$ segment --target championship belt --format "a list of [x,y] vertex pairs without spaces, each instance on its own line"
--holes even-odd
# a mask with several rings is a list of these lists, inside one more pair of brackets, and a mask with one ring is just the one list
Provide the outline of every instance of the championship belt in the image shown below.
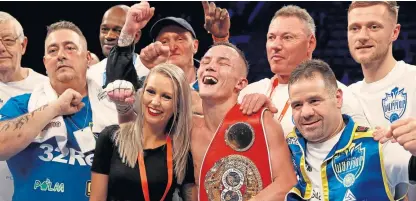
[[271,164],[269,158],[268,146],[262,124],[262,116],[265,109],[251,116],[243,115],[239,109],[240,105],[237,104],[229,111],[223,121],[212,140],[206,152],[201,166],[201,170],[199,180],[199,201],[242,201],[248,200],[255,196],[265,187],[272,183],[271,170]]

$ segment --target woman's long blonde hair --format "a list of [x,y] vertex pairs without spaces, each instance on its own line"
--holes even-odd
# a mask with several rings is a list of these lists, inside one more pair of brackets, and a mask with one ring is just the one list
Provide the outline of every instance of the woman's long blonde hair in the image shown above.
[[122,124],[120,125],[120,129],[114,134],[114,141],[118,149],[122,162],[134,169],[138,156],[138,152],[143,153],[143,127],[144,121],[142,101],[143,94],[147,85],[148,77],[154,74],[161,74],[171,79],[173,84],[174,91],[173,98],[173,116],[169,121],[165,129],[167,134],[171,137],[173,146],[173,152],[174,170],[179,184],[181,184],[185,176],[190,147],[190,138],[192,126],[191,90],[186,80],[183,70],[175,65],[169,64],[161,64],[151,69],[146,79],[143,88],[138,95],[138,101],[136,101],[136,107],[137,117],[136,121]]

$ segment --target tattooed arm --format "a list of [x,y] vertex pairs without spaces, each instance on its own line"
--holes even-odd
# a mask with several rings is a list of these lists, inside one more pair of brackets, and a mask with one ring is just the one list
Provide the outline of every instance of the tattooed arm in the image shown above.
[[184,184],[182,188],[182,196],[184,200],[185,201],[196,201],[197,199],[197,192],[196,185],[193,183],[187,183],[189,184]]
[[130,33],[124,30],[122,30],[120,36],[118,40],[118,46],[122,47],[131,46],[134,41],[136,33]]
[[141,33],[141,28],[142,30],[153,16],[154,12],[154,8],[150,6],[148,2],[140,2],[140,3],[133,5],[129,10],[127,14],[126,21],[122,29],[118,42],[118,46],[123,47],[131,45],[136,38],[140,37]]
[[13,119],[0,122],[0,160],[6,160],[13,156],[27,147],[33,140],[41,131],[57,114],[57,109],[50,105],[44,105],[34,111]]
[[[60,95],[58,99],[27,114],[27,104],[30,97],[27,95],[23,105],[19,100],[13,98],[6,103],[1,110],[1,115],[5,115],[4,119],[11,118],[0,122],[0,160],[6,160],[15,155],[27,147],[33,140],[47,125],[51,120],[57,116],[72,114],[78,112],[84,105],[81,94],[80,94],[72,89],[67,89],[64,93]],[[21,113],[16,115],[16,111],[13,115],[8,116],[8,113],[12,113],[17,110],[23,111]],[[24,113],[24,115],[19,115]]]
[[146,25],[152,17],[154,13],[154,8],[150,6],[148,2],[144,1],[139,3],[132,6],[129,10],[127,14],[126,21],[122,28],[120,36],[118,40],[118,46],[114,47],[110,52],[107,62],[106,70],[106,74],[107,78],[104,87],[108,84],[117,80],[126,80],[132,83],[137,91],[141,87],[133,61],[135,53],[134,52],[134,47],[135,43],[137,43],[141,36],[141,31]]
[[[131,82],[137,91],[142,86],[138,77],[137,74],[136,68],[134,64],[134,58],[135,40],[138,41],[141,35],[141,30],[133,27],[135,24],[133,19],[129,19],[124,25],[121,31],[120,35],[118,39],[118,45],[111,50],[107,59],[106,70],[106,80],[104,84],[104,89],[108,84],[118,80],[125,80]],[[132,11],[129,11],[129,18],[134,18],[130,16]],[[129,9],[132,10],[133,8]]]

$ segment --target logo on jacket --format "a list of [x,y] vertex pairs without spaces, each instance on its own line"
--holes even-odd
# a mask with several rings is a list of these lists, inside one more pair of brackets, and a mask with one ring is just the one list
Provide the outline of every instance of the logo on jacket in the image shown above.
[[384,117],[392,123],[397,120],[401,118],[404,113],[406,109],[407,101],[407,93],[404,92],[404,88],[400,89],[400,91],[398,87],[395,87],[395,88],[390,91],[392,92],[386,93],[386,97],[382,99],[382,106],[384,114]]
[[343,201],[356,201],[356,198],[352,192],[348,189],[344,197]]
[[48,178],[44,181],[36,180],[34,184],[34,190],[40,189],[41,191],[58,192],[63,193],[64,191],[64,183],[55,182],[57,183],[53,184]]
[[287,144],[290,145],[298,145],[298,138],[297,137],[289,136],[291,137],[287,137],[286,140]]
[[332,161],[332,165],[334,173],[338,181],[343,184],[347,188],[353,185],[355,181],[360,175],[364,167],[365,161],[365,148],[363,148],[361,143],[357,145],[353,143],[349,148],[342,152],[335,155]]

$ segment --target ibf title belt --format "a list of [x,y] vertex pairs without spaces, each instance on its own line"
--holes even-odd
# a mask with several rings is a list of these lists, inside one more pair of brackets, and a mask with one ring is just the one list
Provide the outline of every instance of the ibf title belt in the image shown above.
[[213,138],[205,154],[201,167],[199,182],[199,201],[241,201],[251,199],[272,182],[270,161],[265,133],[262,124],[262,118],[264,110],[250,116],[243,115],[239,109],[240,105],[236,104],[228,113]]

